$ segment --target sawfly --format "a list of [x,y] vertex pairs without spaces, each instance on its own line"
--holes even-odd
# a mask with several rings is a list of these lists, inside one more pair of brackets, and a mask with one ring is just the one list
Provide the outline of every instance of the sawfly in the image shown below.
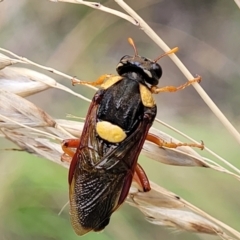
[[[142,191],[150,191],[150,185],[147,177],[144,171],[137,161],[145,140],[148,140],[160,146],[173,147],[181,146],[181,144],[165,143],[160,139],[148,132],[154,121],[157,111],[157,107],[152,95],[162,92],[174,92],[185,88],[193,83],[200,81],[200,76],[178,87],[170,86],[161,88],[157,87],[162,74],[161,66],[156,62],[161,58],[166,55],[176,52],[178,48],[175,48],[153,60],[143,57],[139,55],[132,39],[128,39],[133,48],[135,53],[132,57],[128,55],[122,57],[116,68],[118,75],[103,75],[94,82],[85,82],[73,79],[73,84],[81,84],[100,85],[99,90],[95,94],[90,105],[86,118],[84,127],[80,139],[68,139],[63,141],[62,148],[66,155],[71,158],[68,180],[69,186],[70,216],[73,228],[78,235],[83,235],[91,231],[102,231],[109,223],[111,215],[123,203],[127,196],[133,179],[142,187]],[[201,145],[193,144],[190,146],[202,147]],[[76,147],[76,152],[71,150]]]

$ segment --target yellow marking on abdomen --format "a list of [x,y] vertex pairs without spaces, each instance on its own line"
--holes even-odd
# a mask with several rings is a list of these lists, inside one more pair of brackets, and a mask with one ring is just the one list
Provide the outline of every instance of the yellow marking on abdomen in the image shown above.
[[109,142],[114,143],[118,143],[122,141],[126,138],[127,135],[126,134],[123,130],[123,129],[118,126],[106,121],[101,121],[96,124],[96,130],[99,136],[103,139]]

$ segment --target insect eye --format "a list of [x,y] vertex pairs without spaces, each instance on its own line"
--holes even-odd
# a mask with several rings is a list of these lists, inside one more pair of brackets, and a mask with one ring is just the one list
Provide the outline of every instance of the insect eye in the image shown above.
[[155,73],[157,78],[160,79],[162,75],[162,70],[159,64],[155,63],[153,64],[152,65],[152,69]]

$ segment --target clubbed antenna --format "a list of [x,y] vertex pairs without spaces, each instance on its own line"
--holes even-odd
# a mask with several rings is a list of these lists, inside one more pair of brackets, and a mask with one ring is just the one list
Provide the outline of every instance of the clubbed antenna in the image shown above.
[[138,52],[136,47],[132,38],[128,38],[128,40],[129,44],[133,47],[135,54],[135,56],[138,56]]
[[174,48],[167,52],[161,55],[154,60],[155,63],[161,59],[163,57],[173,53],[177,52],[179,48],[177,47]]

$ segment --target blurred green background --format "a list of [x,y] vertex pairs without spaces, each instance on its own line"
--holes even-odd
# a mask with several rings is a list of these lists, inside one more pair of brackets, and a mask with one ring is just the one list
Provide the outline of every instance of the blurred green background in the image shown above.
[[[128,36],[133,38],[140,54],[150,58],[155,58],[163,52],[146,36],[142,30],[115,16],[80,5],[64,3],[55,3],[44,0],[6,0],[0,3],[0,46],[41,64],[55,68],[70,75],[91,81],[105,73],[115,73],[115,68],[122,55],[134,53],[127,41]],[[217,0],[161,0],[129,0],[129,5],[135,9],[166,42],[171,47],[179,46],[180,50],[178,55],[191,72],[202,76],[202,86],[235,126],[239,129],[240,107],[239,89],[240,91],[240,60],[240,11],[233,1]],[[80,238],[73,232],[69,221],[68,206],[59,217],[59,212],[68,199],[67,170],[44,159],[40,159],[25,153],[0,151],[0,240],[63,239],[75,240]],[[226,223],[240,231],[240,191],[238,182],[229,176],[205,169],[176,167],[160,164],[141,157],[140,162],[151,180],[172,191]],[[158,117],[188,134],[198,140],[203,140],[206,145],[240,168],[240,153],[239,146],[223,127],[202,101],[192,87],[174,94],[166,93],[155,97],[158,103]],[[91,233],[81,238],[102,240],[115,239],[161,239],[178,240],[213,239],[213,236],[178,232],[153,225],[145,221],[142,214],[125,203],[112,217],[109,225],[102,234]],[[57,90],[49,90],[28,98],[55,118],[65,118],[68,113],[83,117],[86,113],[88,105],[72,96]],[[179,85],[187,81],[168,57],[160,60],[163,70],[163,76],[159,85]],[[94,92],[82,86],[73,89],[91,98]],[[49,73],[49,75],[67,86],[71,87],[70,81]],[[101,1],[105,5],[120,10],[114,1]],[[1,149],[11,147],[12,143],[0,139]],[[157,128],[179,137],[168,130],[156,124]]]

